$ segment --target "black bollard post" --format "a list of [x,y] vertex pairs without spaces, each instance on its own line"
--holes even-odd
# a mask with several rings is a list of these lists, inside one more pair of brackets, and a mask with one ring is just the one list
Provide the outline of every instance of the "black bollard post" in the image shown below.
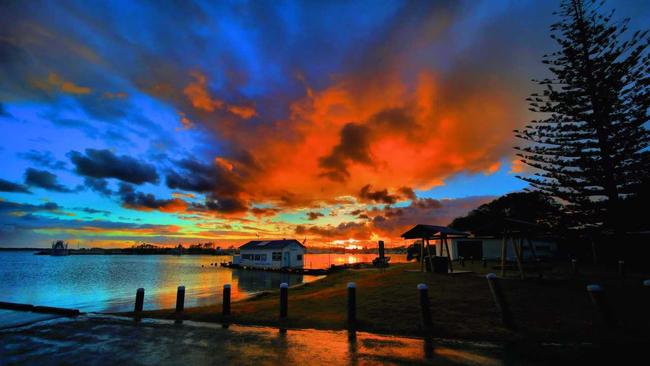
[[177,290],[176,309],[175,315],[176,317],[175,323],[179,324],[182,323],[182,315],[184,308],[185,286],[178,286]]
[[492,296],[497,308],[501,312],[502,321],[505,326],[509,328],[514,328],[514,324],[510,310],[502,290],[501,286],[497,277],[495,273],[490,273],[486,275],[486,276]]
[[222,316],[225,320],[230,314],[231,296],[231,285],[226,283],[223,287],[223,291],[222,312]]
[[[643,281],[643,287],[646,301],[645,302],[646,306],[650,306],[650,280],[647,280]],[[650,314],[646,315],[648,318],[649,321],[650,319]]]
[[619,260],[618,263],[618,269],[620,277],[624,280],[626,276],[626,272],[625,263],[623,260]]
[[421,317],[422,325],[423,329],[427,335],[430,335],[432,328],[432,319],[430,307],[430,303],[428,295],[428,288],[426,284],[421,283],[417,285],[419,296],[421,311]]
[[616,324],[616,321],[612,310],[609,304],[605,295],[605,292],[601,286],[596,284],[592,284],[587,286],[587,290],[590,296],[593,305],[596,311],[598,317],[600,321],[606,330],[610,330],[614,328]]
[[577,259],[572,259],[571,262],[572,272],[574,276],[578,275]]
[[348,331],[352,333],[356,332],[356,321],[357,323],[356,314],[356,285],[354,282],[350,282],[347,286],[348,299],[347,304],[347,309]]
[[280,314],[279,318],[280,322],[280,331],[284,333],[286,330],[286,322],[288,314],[288,283],[280,283]]
[[145,291],[144,288],[138,288],[136,292],[136,297],[134,311],[134,320],[139,321],[141,318],[141,314],[143,310],[144,294]]

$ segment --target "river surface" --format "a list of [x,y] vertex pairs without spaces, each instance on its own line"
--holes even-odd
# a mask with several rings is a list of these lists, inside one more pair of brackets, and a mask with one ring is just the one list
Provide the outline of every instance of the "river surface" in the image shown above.
[[[186,286],[185,307],[210,305],[221,303],[223,284],[231,284],[233,300],[241,299],[266,290],[277,289],[282,281],[293,285],[318,280],[318,276],[299,275],[259,271],[236,270],[220,267],[219,263],[233,260],[231,256],[189,255],[178,256],[168,255],[73,255],[60,257],[36,255],[32,252],[18,251],[0,252],[0,301],[24,303],[39,305],[74,308],[87,312],[115,312],[132,310],[137,287],[145,288],[145,310],[175,307],[177,285]],[[368,262],[375,258],[375,254],[305,254],[305,268],[325,268],[332,264]],[[404,262],[405,255],[391,255],[391,262]]]

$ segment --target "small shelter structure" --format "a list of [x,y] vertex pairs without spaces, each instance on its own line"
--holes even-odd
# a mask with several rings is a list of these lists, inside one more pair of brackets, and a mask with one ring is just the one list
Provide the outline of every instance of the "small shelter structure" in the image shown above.
[[426,268],[424,259],[425,257],[425,252],[429,262],[429,268],[433,269],[433,257],[431,251],[431,240],[437,240],[440,245],[434,245],[433,254],[437,256],[443,256],[443,252],[445,250],[450,272],[453,272],[453,268],[449,246],[448,239],[453,238],[466,237],[470,235],[468,233],[444,226],[427,225],[423,224],[419,224],[401,235],[402,238],[407,239],[418,239],[422,240],[422,245],[420,246],[421,270],[423,273]]

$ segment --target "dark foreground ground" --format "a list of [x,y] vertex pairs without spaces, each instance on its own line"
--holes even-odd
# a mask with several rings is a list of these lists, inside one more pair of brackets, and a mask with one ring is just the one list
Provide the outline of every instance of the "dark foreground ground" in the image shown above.
[[274,328],[234,326],[224,330],[220,325],[201,323],[187,323],[176,325],[167,321],[145,320],[139,324],[125,318],[85,315],[74,319],[62,318],[38,322],[28,326],[0,330],[0,365],[110,365],[123,364],[162,365],[202,365],[223,364],[266,365],[377,364],[394,364],[401,365],[425,363],[434,363],[440,365],[501,365],[505,350],[497,345],[485,343],[458,343],[438,340],[428,357],[423,339],[374,335],[367,333],[358,333],[355,340],[350,340],[344,331],[289,330],[285,335]]
[[539,344],[533,347],[515,343],[455,341],[435,338],[430,341],[417,338],[389,336],[360,332],[352,339],[346,331],[328,331],[308,329],[295,329],[282,333],[277,329],[268,327],[234,326],[224,329],[220,324],[193,322],[178,324],[163,320],[147,320],[137,323],[127,318],[88,314],[72,318],[59,318],[38,321],[29,325],[0,329],[0,365],[11,365],[235,365],[414,365],[421,364],[444,365],[505,365],[590,364],[638,364],[645,351],[641,348],[620,349],[608,343],[607,352],[595,346],[587,344]]
[[[510,272],[501,281],[505,295],[513,314],[515,329],[504,327],[485,278],[485,273],[495,271],[491,262],[485,269],[480,261],[467,262],[464,267],[456,264],[456,269],[465,273],[450,275],[418,272],[418,264],[396,264],[385,270],[375,269],[346,270],[329,275],[324,279],[289,290],[289,313],[286,325],[291,328],[309,328],[333,330],[346,330],[346,286],[351,280],[357,284],[357,306],[358,330],[397,335],[422,336],[417,283],[428,284],[433,326],[433,337],[499,342],[574,343],[620,342],[629,344],[650,341],[650,288],[642,286],[643,279],[650,278],[646,273],[628,273],[623,281],[615,268],[581,266],[579,273],[574,275],[568,263],[553,263],[545,270],[541,279],[537,273],[530,273],[526,280],[519,279],[516,272]],[[279,293],[275,291],[233,303],[230,322],[240,324],[278,326]],[[585,287],[594,283],[603,285],[617,325],[611,329],[603,329]],[[183,318],[198,321],[222,323],[221,305],[185,309]],[[167,319],[175,318],[173,309],[146,311],[146,316]]]

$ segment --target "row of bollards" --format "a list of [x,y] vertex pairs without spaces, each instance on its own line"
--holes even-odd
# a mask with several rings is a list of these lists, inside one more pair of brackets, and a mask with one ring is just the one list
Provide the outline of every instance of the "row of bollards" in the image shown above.
[[[357,319],[356,310],[357,306],[356,297],[356,285],[353,281],[347,284],[347,328],[353,335],[357,328]],[[426,284],[418,284],[418,288],[421,310],[422,326],[428,334],[432,328],[432,322],[428,292],[428,288]],[[286,323],[288,316],[288,283],[280,283],[280,306],[279,310],[280,332],[286,332]],[[223,288],[222,313],[222,320],[227,326],[231,312],[231,284],[225,284]],[[179,324],[183,322],[183,317],[185,294],[185,286],[178,286],[177,290],[176,305],[174,316],[175,323]],[[145,289],[139,288],[136,292],[136,298],[134,312],[134,320],[139,321],[142,316]]]
[[[511,329],[515,328],[512,313],[497,275],[489,272],[486,277],[493,300],[500,314],[503,325]],[[586,288],[601,323],[608,329],[614,328],[616,324],[615,316],[608,302],[602,287],[593,283]],[[430,302],[428,292],[428,286],[421,282],[417,287],[421,312],[421,325],[426,336],[432,335],[433,325]],[[356,310],[357,306],[356,285],[353,281],[347,284],[347,326],[350,336],[354,337],[357,329],[357,317]],[[280,290],[279,319],[280,332],[285,333],[287,328],[288,310],[288,283],[280,283]],[[222,319],[225,328],[229,323],[231,311],[231,284],[225,284],[223,288]],[[174,317],[176,323],[182,323],[182,314],[184,310],[185,286],[178,286],[177,291],[176,307]],[[136,298],[134,312],[134,320],[139,321],[142,315],[145,289],[139,288],[136,293]],[[650,279],[643,281],[643,285],[650,293]]]
[[[606,330],[610,330],[616,327],[617,322],[613,311],[607,299],[604,289],[600,285],[592,284],[586,287],[587,291],[589,295],[599,321]],[[488,273],[486,278],[496,306],[501,315],[502,323],[507,327],[513,329],[515,328],[512,314],[498,278],[495,273]],[[650,279],[642,281],[645,291],[650,293]]]

